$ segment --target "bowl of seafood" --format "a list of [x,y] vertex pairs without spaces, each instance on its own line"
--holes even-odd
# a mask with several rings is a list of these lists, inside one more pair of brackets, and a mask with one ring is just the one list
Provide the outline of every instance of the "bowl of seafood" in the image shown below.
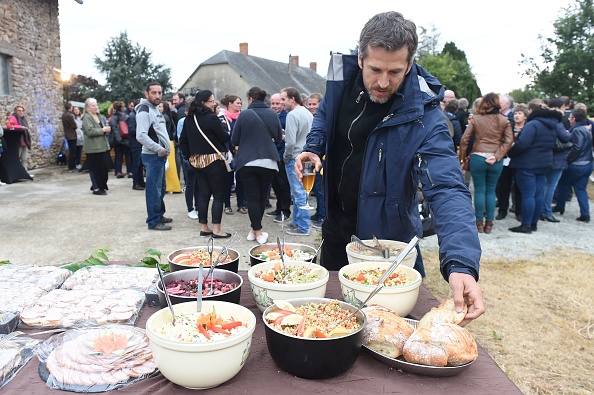
[[[210,267],[210,256],[208,252],[207,246],[197,246],[193,247],[187,247],[173,251],[168,256],[169,267],[171,272],[193,268],[197,268],[201,262],[206,267]],[[229,248],[228,251],[228,256],[220,263],[216,265],[216,268],[231,271],[237,273],[239,265],[240,253],[236,250]],[[217,247],[213,247],[212,262],[216,262],[220,252],[223,247]]]
[[163,375],[171,382],[190,389],[203,389],[215,387],[233,378],[243,367],[249,355],[252,337],[256,324],[256,316],[246,308],[237,304],[220,301],[203,301],[201,312],[196,312],[196,302],[187,302],[174,305],[175,325],[173,325],[171,311],[167,308],[163,308],[149,317],[146,324],[146,332],[150,340],[150,345],[156,364]]
[[366,316],[360,311],[350,318],[352,313],[356,311],[356,307],[346,302],[325,298],[301,298],[282,301],[278,300],[263,312],[263,320],[265,324],[265,336],[268,350],[273,360],[282,370],[299,377],[310,379],[320,379],[334,377],[347,371],[355,362],[362,346],[363,334],[363,329],[366,323]]
[[[240,303],[241,289],[243,282],[242,277],[236,273],[226,270],[214,268],[212,277],[204,278],[201,288],[203,297],[203,300],[214,300],[225,301],[238,304]],[[171,303],[174,304],[195,301],[197,297],[199,268],[193,268],[169,273],[164,275],[164,281]],[[167,305],[161,282],[159,281],[156,286],[160,307],[166,307]],[[207,276],[208,269],[203,269],[203,276]]]
[[252,294],[258,308],[263,311],[275,302],[276,299],[284,300],[307,297],[324,297],[329,279],[329,273],[327,269],[314,263],[302,261],[287,261],[283,264],[279,259],[258,264],[251,267],[248,271],[248,279],[250,283]]
[[[384,287],[375,295],[371,298],[368,304],[378,304],[397,312],[400,317],[405,317],[411,312],[417,301],[422,278],[419,272],[410,267],[400,265],[384,283]],[[376,287],[380,278],[392,262],[360,262],[347,265],[341,268],[338,273],[343,300],[358,306],[363,302]]]

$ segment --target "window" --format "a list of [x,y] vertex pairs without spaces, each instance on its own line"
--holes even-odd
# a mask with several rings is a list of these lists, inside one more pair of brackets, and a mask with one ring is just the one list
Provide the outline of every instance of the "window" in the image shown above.
[[7,55],[0,53],[0,96],[5,96],[11,94],[11,60],[10,62],[11,57]]

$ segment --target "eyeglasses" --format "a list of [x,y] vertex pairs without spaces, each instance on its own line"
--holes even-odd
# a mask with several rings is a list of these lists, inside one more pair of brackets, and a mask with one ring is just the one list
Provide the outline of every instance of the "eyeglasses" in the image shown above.
[[208,100],[210,101],[206,101],[214,104],[217,102],[214,100]]

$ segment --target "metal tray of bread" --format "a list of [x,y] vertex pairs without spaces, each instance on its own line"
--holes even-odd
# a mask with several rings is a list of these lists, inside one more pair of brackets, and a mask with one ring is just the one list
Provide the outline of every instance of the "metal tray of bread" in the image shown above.
[[[394,368],[407,372],[421,375],[439,377],[444,377],[453,376],[461,373],[469,367],[474,361],[458,366],[448,366],[442,367],[423,365],[406,361],[403,357],[393,358],[388,357],[371,349],[364,345],[363,346],[364,349],[371,354],[372,357]],[[406,318],[405,319],[415,330],[419,321]]]

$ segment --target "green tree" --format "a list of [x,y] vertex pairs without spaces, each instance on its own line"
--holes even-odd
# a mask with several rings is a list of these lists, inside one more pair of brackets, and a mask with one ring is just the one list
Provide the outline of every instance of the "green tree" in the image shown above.
[[129,39],[125,31],[117,37],[111,38],[108,42],[103,52],[104,60],[96,56],[94,60],[96,68],[106,77],[105,92],[96,91],[98,100],[128,100],[144,96],[146,83],[152,80],[157,80],[161,84],[164,94],[172,89],[171,78],[171,69],[161,64],[154,65],[151,60],[152,52]]
[[542,52],[540,65],[534,58],[526,58],[523,62],[527,67],[526,74],[532,77],[533,81],[532,90],[543,92],[548,97],[569,96],[573,101],[586,103],[590,113],[594,112],[594,9],[594,0],[577,0],[564,9],[564,15],[559,17],[554,23],[554,37],[546,38],[540,37]]
[[523,89],[515,89],[508,93],[514,100],[514,104],[521,103],[527,104],[530,101],[535,98],[541,98],[545,97],[542,92],[539,92],[531,88],[530,86],[527,86]]
[[427,54],[418,60],[418,63],[426,69],[440,81],[445,89],[450,89],[454,91],[457,97],[464,97],[468,99],[470,103],[476,98],[481,96],[481,91],[476,82],[476,78],[472,72],[465,55],[464,51],[458,49],[452,41],[445,44],[441,53],[434,55]]

